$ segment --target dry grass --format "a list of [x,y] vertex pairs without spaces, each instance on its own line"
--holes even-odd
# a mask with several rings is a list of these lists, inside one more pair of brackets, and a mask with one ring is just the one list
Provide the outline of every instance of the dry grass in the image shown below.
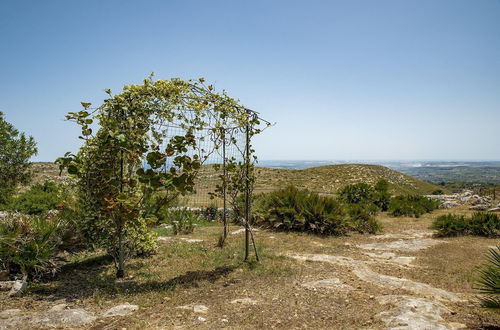
[[[362,281],[347,267],[322,263],[298,262],[283,255],[287,253],[317,253],[346,256],[369,261],[355,245],[375,241],[373,236],[355,234],[348,237],[320,237],[307,234],[258,231],[256,235],[262,259],[261,263],[242,263],[243,235],[230,235],[225,249],[215,247],[221,228],[217,226],[199,227],[190,238],[204,239],[203,243],[189,243],[176,240],[162,244],[158,254],[152,257],[131,260],[128,266],[128,278],[118,281],[114,279],[114,268],[111,260],[97,253],[68,256],[71,261],[63,268],[55,281],[32,285],[27,296],[5,300],[2,308],[14,308],[44,310],[62,301],[96,312],[127,302],[142,307],[134,316],[100,320],[91,326],[97,329],[116,328],[143,329],[180,326],[191,328],[315,328],[339,327],[351,329],[386,327],[374,316],[388,307],[375,302],[374,297],[385,294],[406,294],[403,290],[387,290]],[[419,252],[403,254],[417,256],[416,267],[402,267],[391,264],[380,264],[373,266],[374,270],[384,274],[403,277],[448,290],[468,297],[468,303],[450,304],[453,314],[444,316],[447,320],[464,323],[473,328],[500,323],[500,314],[480,308],[474,297],[473,285],[476,275],[475,269],[482,261],[487,248],[497,242],[484,238],[462,237],[446,239],[446,243]],[[418,218],[393,218],[383,214],[378,217],[385,227],[385,232],[396,233],[409,229],[427,230],[433,218],[448,211],[440,211]],[[343,282],[353,286],[355,290],[337,292],[305,289],[300,283],[339,276]],[[209,309],[208,314],[198,314],[175,307],[193,303],[206,305]],[[231,300],[247,297],[257,300],[257,305],[231,304]],[[197,319],[200,315],[206,319],[203,323]]]

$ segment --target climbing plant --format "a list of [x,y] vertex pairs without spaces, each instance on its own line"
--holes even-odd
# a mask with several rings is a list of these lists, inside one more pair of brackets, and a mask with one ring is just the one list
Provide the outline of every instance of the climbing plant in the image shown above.
[[[134,254],[152,253],[155,248],[155,238],[147,226],[155,220],[153,209],[162,207],[177,197],[194,191],[194,180],[199,170],[210,154],[220,147],[224,132],[245,129],[250,137],[261,131],[259,118],[254,112],[244,107],[235,99],[229,97],[225,91],[215,92],[213,85],[206,85],[204,79],[184,81],[179,79],[155,80],[150,75],[142,84],[125,86],[120,94],[113,94],[111,90],[105,90],[109,97],[100,106],[93,108],[91,104],[82,102],[83,109],[78,112],[70,112],[66,118],[80,125],[84,144],[76,155],[69,153],[58,159],[61,170],[65,169],[77,178],[78,192],[82,207],[81,230],[92,244],[107,249],[114,259],[117,269],[117,277],[124,277],[126,259]],[[213,150],[207,150],[201,147],[202,139],[213,139]],[[172,136],[168,131],[174,126],[180,133]],[[208,136],[198,137],[200,131],[209,131]],[[244,161],[249,162],[251,154],[247,153]]]

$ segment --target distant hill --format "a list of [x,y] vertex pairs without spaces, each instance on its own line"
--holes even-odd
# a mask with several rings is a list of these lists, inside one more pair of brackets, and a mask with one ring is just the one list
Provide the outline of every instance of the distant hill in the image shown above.
[[440,187],[414,178],[383,166],[378,165],[356,164],[343,164],[339,165],[329,165],[310,168],[299,170],[268,168],[259,167],[257,170],[257,176],[256,191],[280,188],[290,184],[311,190],[324,193],[334,193],[346,185],[358,183],[364,183],[373,184],[382,179],[386,179],[390,184],[390,192],[397,195],[402,194],[429,194]]
[[[364,182],[372,185],[381,179],[386,179],[390,184],[390,192],[395,195],[404,194],[429,194],[434,190],[443,188],[414,178],[383,166],[377,165],[355,164],[343,164],[322,166],[298,170],[260,167],[256,167],[256,181],[255,192],[264,192],[279,189],[291,184],[324,194],[333,194],[346,185]],[[59,170],[56,164],[44,162],[33,163],[34,182],[42,182],[46,180],[63,182],[68,176],[64,173],[59,177]],[[204,165],[197,181],[197,190],[202,194],[212,191],[218,181],[218,175],[210,165]]]

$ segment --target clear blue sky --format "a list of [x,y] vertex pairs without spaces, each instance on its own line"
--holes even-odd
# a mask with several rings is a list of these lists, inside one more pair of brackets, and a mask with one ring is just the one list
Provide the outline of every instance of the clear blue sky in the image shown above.
[[1,0],[0,7],[0,109],[13,124],[36,138],[40,149],[36,160],[51,161],[69,151],[76,151],[79,144],[77,126],[63,120],[66,112],[80,109],[79,101],[89,101],[97,105],[104,97],[103,88],[118,91],[122,85],[139,82],[152,71],[158,79],[174,77],[189,78],[204,77],[277,124],[254,140],[260,159],[323,159],[338,160],[361,159],[383,160],[406,159],[500,159],[500,0],[411,0],[280,1],[274,0],[228,1],[108,1]]

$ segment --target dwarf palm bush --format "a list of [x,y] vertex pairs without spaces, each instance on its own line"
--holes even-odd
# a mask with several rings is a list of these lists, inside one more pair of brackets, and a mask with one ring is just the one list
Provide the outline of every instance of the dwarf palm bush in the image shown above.
[[55,270],[55,265],[53,260],[57,252],[57,248],[60,242],[59,231],[59,221],[56,219],[49,219],[37,216],[29,217],[17,214],[15,215],[11,214],[3,219],[0,223],[0,267],[8,271],[13,275],[20,273],[25,277],[38,277],[44,274]]
[[433,223],[433,228],[438,231],[438,235],[443,237],[450,236],[471,235],[489,237],[500,237],[500,217],[496,214],[492,213],[478,212],[471,215],[473,216],[468,217],[461,215],[448,214],[438,217]]
[[338,194],[340,200],[347,204],[360,204],[367,205],[371,204],[376,206],[380,211],[387,211],[389,206],[391,196],[388,191],[389,185],[388,180],[381,179],[373,186],[363,183],[348,185],[341,189]]
[[186,208],[174,208],[167,210],[164,214],[167,223],[171,224],[174,235],[181,234],[191,234],[194,230],[194,223],[200,221],[200,215]]
[[265,194],[256,195],[255,208],[255,220],[257,224],[280,230],[291,231],[302,231],[323,234],[343,234],[346,229],[346,224],[343,218],[342,208],[339,202],[331,198],[321,196],[315,193],[289,186],[289,187]]
[[355,230],[365,232],[372,232],[371,228],[366,228],[373,225],[371,217],[361,217],[349,216],[346,205],[339,201],[329,197],[321,196],[319,194],[289,186],[290,187],[269,193],[257,195],[255,199],[254,216],[255,222],[259,225],[281,230],[290,231],[300,231],[328,235],[341,235],[350,230]]
[[484,307],[493,308],[500,308],[500,246],[498,246],[489,250],[487,257],[487,261],[480,270],[480,277],[478,281],[478,291],[484,295],[481,299]]
[[422,214],[431,212],[439,207],[439,202],[431,199],[424,196],[418,195],[408,195],[404,196],[397,196],[392,198],[390,202],[389,209],[390,214],[397,217],[404,216],[420,217]]

